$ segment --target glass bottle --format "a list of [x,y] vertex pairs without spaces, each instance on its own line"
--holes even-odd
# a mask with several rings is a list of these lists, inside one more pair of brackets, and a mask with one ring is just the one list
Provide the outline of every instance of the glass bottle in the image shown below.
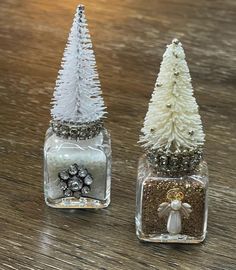
[[107,130],[103,127],[101,123],[96,123],[92,126],[72,126],[68,124],[64,125],[52,123],[46,134],[44,149],[44,187],[46,204],[52,207],[59,208],[104,208],[108,206],[110,202],[111,168],[111,143],[110,136]]
[[96,61],[85,15],[85,9],[83,5],[79,5],[76,10],[69,36],[62,60],[60,72],[59,71],[51,104],[53,105],[51,111],[52,120],[51,125],[46,134],[44,149],[44,187],[46,204],[52,207],[59,208],[103,208],[108,206],[110,202],[111,164],[111,146],[110,135],[103,125],[103,121],[106,107],[103,100],[101,86],[98,73],[96,67]]
[[[173,165],[173,161],[178,159],[174,156],[167,157],[163,154],[165,161],[160,161],[160,156],[154,159],[148,155],[144,155],[140,158],[138,168],[136,207],[136,234],[140,240],[154,242],[179,243],[197,243],[201,242],[205,239],[207,226],[207,219],[208,205],[207,201],[208,181],[208,171],[207,164],[203,159],[201,154],[196,157],[196,152],[194,157],[190,157],[186,163],[186,157],[182,157],[182,161],[178,156],[179,164],[185,166],[180,170],[173,171],[173,168],[180,169],[177,164]],[[182,162],[185,158],[185,163]]]
[[207,219],[207,200],[208,178],[207,165],[203,158],[203,148],[205,140],[205,136],[199,111],[199,107],[193,94],[193,88],[191,83],[191,79],[182,44],[179,40],[175,38],[172,43],[168,45],[164,54],[155,86],[141,132],[140,141],[145,151],[145,155],[140,159],[138,168],[136,214],[136,232],[139,239],[152,242],[181,243],[198,243],[204,240],[206,235]]

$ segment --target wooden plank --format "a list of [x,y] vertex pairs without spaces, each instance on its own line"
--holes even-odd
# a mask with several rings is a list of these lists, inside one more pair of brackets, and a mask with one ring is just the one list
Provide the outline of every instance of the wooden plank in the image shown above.
[[[0,0],[0,101],[0,150],[1,154],[0,173],[1,186],[0,193],[0,269],[9,270],[13,269],[58,270],[83,269],[88,270],[125,269],[193,269],[232,270],[236,268],[235,256],[235,244],[236,216],[232,213],[235,208],[236,180],[235,174],[236,147],[235,134],[236,130],[235,59],[235,1],[231,0],[220,1],[154,0],[145,1],[137,0],[110,0],[84,1],[87,16],[94,46],[105,100],[109,114],[106,125],[112,133],[113,151],[112,203],[108,209],[97,211],[76,210],[72,211],[49,209],[43,201],[42,150],[44,139],[44,134],[48,126],[50,102],[57,73],[75,9],[77,1],[15,0]],[[206,241],[199,245],[164,245],[140,243],[135,235],[134,219],[136,174],[137,161],[142,152],[137,142],[140,131],[165,47],[175,36],[183,42],[207,136],[206,155],[210,171],[210,191],[208,236]]]

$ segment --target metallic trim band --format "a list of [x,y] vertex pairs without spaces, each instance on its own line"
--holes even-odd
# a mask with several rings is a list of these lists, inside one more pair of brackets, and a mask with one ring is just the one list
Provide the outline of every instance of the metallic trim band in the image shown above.
[[51,126],[54,133],[58,136],[71,139],[79,140],[83,140],[90,139],[98,135],[103,128],[103,121],[100,119],[92,122],[80,123],[65,122],[53,120],[50,123]]
[[202,148],[196,148],[194,149],[186,149],[182,151],[174,151],[176,152],[167,151],[163,149],[146,149],[146,153],[148,160],[153,168],[158,171],[162,173],[170,175],[174,175],[180,173],[187,173],[193,171],[199,164],[201,160],[203,155],[203,151]]

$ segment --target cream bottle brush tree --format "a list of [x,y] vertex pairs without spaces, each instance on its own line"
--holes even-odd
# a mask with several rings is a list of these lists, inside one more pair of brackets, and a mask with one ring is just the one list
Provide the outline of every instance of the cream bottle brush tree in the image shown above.
[[206,233],[207,211],[207,198],[208,178],[207,165],[203,157],[203,150],[204,136],[201,119],[198,110],[198,106],[193,95],[191,80],[182,45],[177,39],[174,39],[171,44],[167,46],[166,52],[164,54],[154,91],[149,106],[142,130],[142,134],[140,140],[145,150],[145,154],[140,157],[138,167],[136,209],[136,233],[139,239],[152,242],[198,243],[204,240]]
[[64,53],[61,66],[56,83],[54,95],[52,102],[53,106],[51,112],[53,120],[76,123],[76,124],[96,121],[104,117],[105,111],[104,102],[101,93],[100,83],[96,67],[96,62],[95,58],[84,12],[84,6],[79,5],[77,9]]
[[181,43],[176,39],[174,39],[171,44],[167,46],[166,52],[164,54],[154,91],[152,96],[142,130],[143,135],[142,135],[140,140],[143,144],[145,148],[152,149],[164,149],[165,152],[182,151],[185,149],[195,149],[202,146],[204,142],[204,136],[201,119],[198,110],[198,106],[194,97],[189,70],[185,58],[185,54]]

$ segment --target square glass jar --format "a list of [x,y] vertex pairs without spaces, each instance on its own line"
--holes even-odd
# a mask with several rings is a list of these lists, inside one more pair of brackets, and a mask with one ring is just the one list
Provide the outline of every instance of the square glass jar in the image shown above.
[[160,172],[156,172],[150,165],[145,154],[139,159],[136,200],[136,215],[135,219],[136,225],[136,233],[139,239],[143,241],[173,243],[198,243],[203,241],[206,235],[208,207],[207,197],[208,187],[208,171],[207,164],[203,159],[193,172],[178,176],[164,176]]
[[78,140],[66,138],[56,135],[50,127],[46,134],[44,149],[44,191],[45,201],[47,205],[56,208],[104,208],[108,206],[110,202],[111,170],[111,143],[110,136],[107,130],[104,127],[99,134],[91,139],[83,140]]

